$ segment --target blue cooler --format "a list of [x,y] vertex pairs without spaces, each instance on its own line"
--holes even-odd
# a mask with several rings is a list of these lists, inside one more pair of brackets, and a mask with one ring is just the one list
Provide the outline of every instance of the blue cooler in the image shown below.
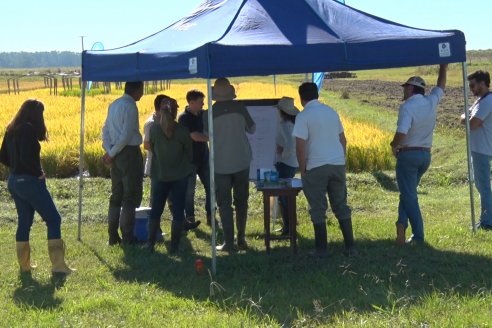
[[[135,216],[134,230],[134,234],[136,238],[139,242],[144,242],[148,240],[148,225],[150,214],[151,207],[140,207],[136,209]],[[156,237],[156,241],[162,240],[163,238],[160,232],[158,230]]]

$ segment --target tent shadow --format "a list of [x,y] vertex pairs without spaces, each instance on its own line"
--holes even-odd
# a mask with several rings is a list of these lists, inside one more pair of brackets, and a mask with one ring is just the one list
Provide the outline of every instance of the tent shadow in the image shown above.
[[63,285],[63,281],[60,281],[59,277],[55,276],[52,277],[50,283],[44,284],[40,283],[34,279],[30,273],[22,273],[19,278],[21,282],[21,286],[16,289],[13,294],[13,300],[16,305],[23,307],[46,310],[52,310],[57,308],[61,305],[62,301],[60,298],[55,297],[55,289]]
[[[272,245],[271,253],[267,255],[263,247],[229,255],[217,254],[217,276],[195,273],[194,261],[198,257],[187,249],[176,256],[169,256],[163,247],[158,247],[155,253],[142,256],[142,250],[133,248],[126,250],[124,259],[126,266],[113,270],[113,275],[119,280],[154,284],[164,290],[172,292],[177,296],[206,302],[213,301],[226,312],[230,307],[243,308],[253,315],[260,317],[268,316],[287,325],[297,318],[298,311],[322,321],[345,311],[369,312],[377,306],[383,309],[420,303],[427,296],[434,293],[440,294],[469,295],[478,294],[492,287],[492,260],[483,256],[439,250],[427,244],[397,248],[391,240],[361,240],[357,243],[361,253],[357,258],[348,258],[343,255],[343,245],[339,243],[329,243],[330,257],[321,259],[311,257],[306,253],[313,245],[313,240],[300,238],[299,242],[301,246],[297,255],[292,254],[288,243],[279,243]],[[211,259],[202,257],[207,269],[211,268]]]

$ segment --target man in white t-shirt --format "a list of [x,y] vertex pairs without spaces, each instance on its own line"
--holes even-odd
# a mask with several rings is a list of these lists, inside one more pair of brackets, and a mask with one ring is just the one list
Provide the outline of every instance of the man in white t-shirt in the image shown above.
[[[397,160],[396,167],[396,177],[400,192],[400,197],[398,211],[398,219],[396,223],[397,233],[396,244],[401,246],[408,242],[424,243],[424,232],[423,221],[418,201],[417,188],[421,178],[430,166],[431,158],[431,149],[436,118],[437,107],[444,94],[444,90],[446,83],[447,64],[440,64],[437,86],[432,89],[429,95],[425,96],[425,81],[420,77],[416,76],[409,78],[403,85],[404,103],[400,106],[396,131],[391,144],[393,153]],[[413,235],[410,239],[406,240],[405,233],[409,221],[411,226]]]
[[[488,72],[480,70],[473,73],[468,76],[469,87],[473,95],[478,98],[470,108],[470,142],[473,165],[475,185],[480,194],[481,206],[480,222],[476,225],[478,229],[487,230],[492,230],[492,196],[490,179],[492,151],[492,97],[489,90],[490,84],[490,76]],[[461,117],[461,122],[465,124],[465,113]]]
[[347,203],[346,173],[345,168],[346,140],[339,116],[332,108],[318,101],[318,90],[315,83],[303,83],[299,88],[299,94],[304,110],[297,115],[294,127],[293,134],[296,138],[296,152],[303,185],[303,190],[310,207],[310,214],[314,229],[315,237],[315,256],[324,257],[328,256],[327,245],[326,212],[328,207],[326,195],[327,193],[332,210],[339,223],[345,241],[345,255],[350,256],[358,255],[353,236],[351,216],[351,210]]

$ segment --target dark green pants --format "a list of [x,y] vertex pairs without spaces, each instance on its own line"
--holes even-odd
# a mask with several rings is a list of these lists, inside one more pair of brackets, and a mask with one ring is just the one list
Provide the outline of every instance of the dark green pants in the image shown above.
[[139,146],[125,146],[121,152],[116,155],[113,161],[110,173],[111,173],[111,181],[112,185],[110,201],[110,206],[118,207],[127,206],[136,208],[140,206],[142,200],[143,184],[143,157]]
[[224,239],[226,244],[232,244],[234,241],[234,225],[232,204],[234,204],[236,215],[237,238],[240,242],[245,240],[245,232],[247,217],[249,193],[249,168],[245,170],[230,174],[215,174],[216,194],[217,202],[224,233]]

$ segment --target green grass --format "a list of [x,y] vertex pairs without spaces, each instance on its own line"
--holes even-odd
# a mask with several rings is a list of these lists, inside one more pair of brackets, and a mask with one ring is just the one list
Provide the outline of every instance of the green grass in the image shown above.
[[[67,261],[79,271],[64,280],[51,277],[46,244],[46,228],[37,216],[31,235],[32,260],[38,264],[31,277],[19,276],[14,250],[16,219],[15,209],[6,189],[6,182],[0,182],[0,299],[0,326],[13,327],[251,327],[373,326],[378,327],[488,327],[492,314],[492,233],[480,231],[473,235],[469,229],[470,221],[469,190],[466,181],[466,160],[463,135],[437,133],[434,140],[433,161],[419,188],[419,196],[425,224],[426,245],[398,248],[393,245],[398,198],[398,193],[393,170],[348,174],[349,202],[352,208],[354,229],[361,255],[355,259],[342,256],[342,237],[332,213],[328,213],[328,233],[331,256],[326,260],[313,259],[306,254],[314,244],[307,203],[302,193],[297,199],[299,227],[299,254],[292,256],[287,242],[272,242],[272,253],[267,255],[263,244],[262,196],[251,189],[247,238],[251,247],[249,251],[229,256],[220,255],[217,260],[217,276],[197,275],[194,270],[194,260],[201,257],[209,269],[211,264],[210,228],[202,224],[197,231],[188,233],[177,256],[168,255],[167,242],[158,246],[156,254],[149,254],[138,248],[107,247],[105,218],[110,185],[108,179],[87,178],[84,190],[82,241],[77,241],[77,215],[78,183],[76,179],[49,179],[48,186],[63,217],[63,236],[67,243]],[[388,131],[394,131],[397,114],[323,93],[324,100],[349,118],[373,123]],[[199,189],[197,199],[198,218],[204,219],[203,191]],[[161,227],[169,234],[170,227],[167,210]],[[145,181],[144,199],[148,200],[148,181]]]

